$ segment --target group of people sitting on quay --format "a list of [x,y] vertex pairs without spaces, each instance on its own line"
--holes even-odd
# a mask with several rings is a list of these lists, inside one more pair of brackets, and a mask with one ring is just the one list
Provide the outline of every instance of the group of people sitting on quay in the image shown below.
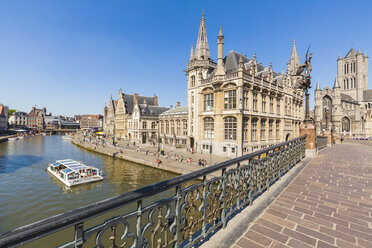
[[[119,143],[117,140],[113,141],[112,137],[101,136],[97,136],[93,133],[83,132],[79,132],[74,138],[77,142],[82,143],[89,146],[94,150],[98,148],[110,147],[118,149],[120,154],[124,154],[126,150],[130,150],[143,153],[146,155],[154,156],[156,164],[158,165],[162,164],[161,158],[168,160],[169,159],[188,164],[198,165],[203,167],[208,166],[206,159],[199,159],[198,162],[194,161],[192,157],[184,157],[184,155],[180,155],[175,153],[167,152],[162,148],[160,151],[157,151],[156,143],[152,142],[150,148],[148,147],[143,150],[135,141],[131,142],[127,142],[123,141]],[[152,149],[154,151],[149,151],[151,147]],[[191,154],[194,154],[191,149]]]

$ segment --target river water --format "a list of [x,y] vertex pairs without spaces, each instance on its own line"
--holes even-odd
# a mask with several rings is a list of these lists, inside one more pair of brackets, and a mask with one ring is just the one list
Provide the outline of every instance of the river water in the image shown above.
[[[162,171],[130,162],[94,153],[73,145],[70,141],[62,140],[60,136],[37,136],[19,140],[0,143],[0,232],[4,232],[15,228],[24,225],[95,202],[149,185],[175,176],[175,174]],[[66,188],[58,181],[47,173],[45,169],[49,163],[59,160],[69,158],[103,169],[105,177],[103,181],[81,186],[77,186],[70,189]]]

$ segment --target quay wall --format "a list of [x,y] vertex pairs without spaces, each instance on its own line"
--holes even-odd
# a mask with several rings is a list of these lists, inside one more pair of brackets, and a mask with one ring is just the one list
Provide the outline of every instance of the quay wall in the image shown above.
[[1,136],[0,139],[0,143],[3,142],[8,141],[8,138],[15,137],[18,135],[10,135],[8,136]]
[[121,148],[122,152],[123,153],[119,153],[119,149],[114,147],[98,147],[95,149],[85,144],[83,144],[73,139],[72,138],[71,142],[76,145],[87,150],[101,154],[121,159],[125,160],[146,166],[178,174],[185,174],[201,169],[202,167],[194,165],[186,164],[188,163],[176,161],[169,158],[167,159],[161,157],[159,158],[163,162],[159,165],[155,162],[156,156],[142,154],[141,152],[137,152]]

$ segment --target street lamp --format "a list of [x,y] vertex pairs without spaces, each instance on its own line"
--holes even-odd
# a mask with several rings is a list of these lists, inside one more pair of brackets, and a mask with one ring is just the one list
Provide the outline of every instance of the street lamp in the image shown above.
[[158,128],[157,143],[157,152],[160,152],[160,130],[159,132],[160,128],[159,130],[160,123],[159,120],[156,120],[156,121]]

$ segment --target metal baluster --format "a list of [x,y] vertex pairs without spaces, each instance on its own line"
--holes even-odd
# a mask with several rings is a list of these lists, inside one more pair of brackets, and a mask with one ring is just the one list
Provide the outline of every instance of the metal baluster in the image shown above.
[[110,248],[116,248],[115,240],[116,238],[116,225],[115,225],[111,227],[111,235],[109,239],[110,239],[111,243]]
[[135,247],[142,247],[143,240],[142,233],[142,227],[141,229],[142,223],[142,200],[138,200],[140,201],[137,201],[137,221],[136,226],[137,240],[137,244],[135,244]]
[[269,153],[267,153],[266,158],[264,162],[265,166],[265,175],[266,179],[265,177],[266,184],[265,188],[266,190],[269,189],[270,185],[270,181],[269,168]]
[[176,189],[176,204],[175,208],[176,222],[176,231],[175,236],[176,240],[175,244],[175,248],[179,248],[180,242],[180,229],[181,211],[181,186],[177,186]]
[[75,248],[82,248],[83,246],[84,240],[84,236],[83,227],[84,223],[79,223],[75,225]]
[[237,210],[241,209],[240,208],[240,198],[242,181],[240,180],[242,180],[241,173],[241,169],[239,169],[240,167],[240,161],[237,165],[238,170],[237,173],[237,178],[238,176],[237,181],[238,185],[237,186]]
[[206,236],[206,214],[207,196],[207,179],[205,175],[203,178],[203,190],[202,201],[203,205],[202,212],[202,235],[204,239]]
[[226,174],[226,168],[222,169],[222,216],[221,214],[223,225],[222,227],[225,228],[227,223],[226,214],[226,179],[227,181]]

